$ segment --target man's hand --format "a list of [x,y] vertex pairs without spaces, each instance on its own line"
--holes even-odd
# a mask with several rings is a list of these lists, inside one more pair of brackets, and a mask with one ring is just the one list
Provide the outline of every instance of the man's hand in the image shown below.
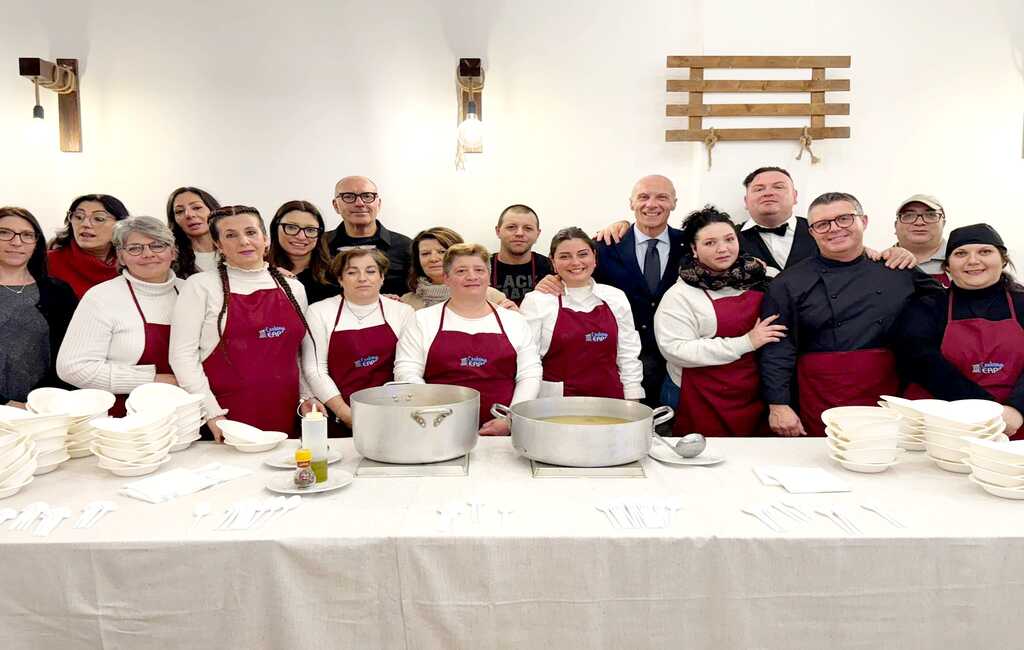
[[218,416],[207,421],[207,425],[213,436],[216,443],[221,443],[223,439],[223,435],[219,426],[219,422],[225,419],[224,416]]
[[609,245],[615,244],[619,243],[631,226],[630,222],[621,219],[598,231],[593,238],[596,241]]
[[806,432],[798,416],[790,406],[786,405],[781,405],[773,404],[769,406],[769,423],[771,430],[780,436],[789,437],[805,436]]
[[915,255],[908,250],[896,245],[885,250],[880,253],[872,248],[865,248],[865,255],[873,261],[884,260],[887,268],[894,269],[908,269],[917,266],[917,260]]
[[519,306],[515,302],[510,299],[506,299],[499,303],[498,302],[498,306],[514,311],[519,312]]
[[510,434],[510,425],[504,418],[495,418],[485,423],[479,430],[479,435],[484,436],[506,436]]
[[535,285],[535,290],[550,295],[562,295],[564,292],[564,286],[559,276],[555,275],[547,275]]
[[1006,423],[1004,433],[1008,436],[1013,436],[1024,424],[1024,417],[1016,408],[1009,406],[1004,406],[1003,413],[1003,418]]

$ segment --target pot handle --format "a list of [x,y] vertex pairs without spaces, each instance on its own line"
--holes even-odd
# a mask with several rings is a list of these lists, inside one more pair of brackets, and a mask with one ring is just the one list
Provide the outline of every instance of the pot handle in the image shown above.
[[495,403],[489,412],[496,418],[503,419],[507,421],[511,421],[511,411],[509,407],[499,403]]
[[436,428],[445,418],[453,413],[452,409],[448,407],[436,407],[432,408],[417,410],[409,415],[421,428],[426,428],[426,422],[423,416],[430,414],[436,415],[433,421],[433,426]]
[[665,405],[655,408],[652,413],[653,419],[653,426],[656,426],[669,420],[674,416],[674,411],[670,406]]

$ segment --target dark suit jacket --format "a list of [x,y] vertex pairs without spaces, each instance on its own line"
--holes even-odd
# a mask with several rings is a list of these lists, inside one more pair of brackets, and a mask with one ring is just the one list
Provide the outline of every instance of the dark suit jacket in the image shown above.
[[796,230],[792,248],[784,268],[777,262],[764,242],[759,232],[752,228],[741,231],[739,235],[741,253],[751,255],[762,260],[768,265],[781,271],[792,266],[806,258],[813,256],[817,251],[817,245],[810,233],[807,220],[802,217],[796,217]]

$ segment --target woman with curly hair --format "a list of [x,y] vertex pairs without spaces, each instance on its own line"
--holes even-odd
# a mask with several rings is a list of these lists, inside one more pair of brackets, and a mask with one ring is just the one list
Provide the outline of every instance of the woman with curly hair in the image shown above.
[[115,224],[129,217],[129,211],[120,200],[113,196],[102,194],[91,194],[77,197],[71,204],[66,214],[64,227],[50,243],[47,261],[50,275],[68,283],[79,299],[93,286],[119,276],[116,252],[111,241]]

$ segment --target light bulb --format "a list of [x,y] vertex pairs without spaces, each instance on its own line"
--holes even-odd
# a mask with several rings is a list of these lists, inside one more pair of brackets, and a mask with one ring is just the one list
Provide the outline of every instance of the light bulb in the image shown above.
[[458,127],[458,139],[464,149],[476,149],[482,146],[483,134],[483,125],[475,113],[469,113],[466,118]]

